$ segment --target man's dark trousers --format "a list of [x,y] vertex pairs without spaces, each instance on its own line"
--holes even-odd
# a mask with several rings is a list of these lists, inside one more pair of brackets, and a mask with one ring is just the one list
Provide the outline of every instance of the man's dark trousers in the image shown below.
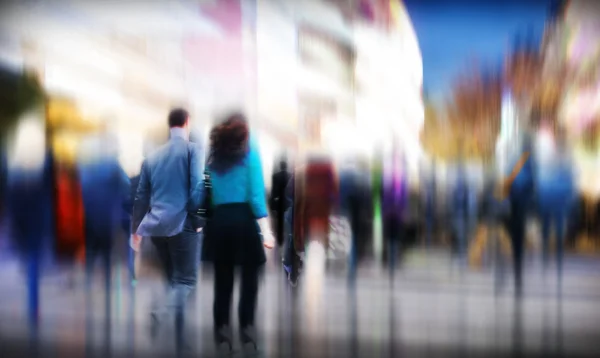
[[159,317],[166,313],[176,313],[176,338],[179,347],[183,340],[183,313],[186,301],[190,293],[195,287],[198,275],[199,235],[195,230],[191,221],[188,219],[182,232],[172,237],[152,237],[152,241],[156,248],[158,254],[163,266],[168,285],[168,292],[166,305],[158,311]]

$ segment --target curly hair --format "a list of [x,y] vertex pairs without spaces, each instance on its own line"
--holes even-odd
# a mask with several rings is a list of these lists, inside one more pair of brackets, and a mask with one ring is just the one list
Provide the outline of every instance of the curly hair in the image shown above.
[[225,120],[213,127],[210,133],[210,148],[208,164],[209,168],[218,172],[224,172],[243,161],[249,150],[249,130],[246,117],[240,113],[235,113],[226,117]]

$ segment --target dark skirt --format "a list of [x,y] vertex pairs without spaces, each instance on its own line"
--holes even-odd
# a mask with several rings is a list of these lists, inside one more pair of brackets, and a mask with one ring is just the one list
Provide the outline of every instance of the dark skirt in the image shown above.
[[213,210],[211,218],[207,222],[205,228],[203,229],[204,237],[202,248],[202,260],[206,262],[223,263],[238,265],[260,265],[266,263],[266,257],[259,228],[255,217],[249,205],[245,203],[233,203],[216,206]]

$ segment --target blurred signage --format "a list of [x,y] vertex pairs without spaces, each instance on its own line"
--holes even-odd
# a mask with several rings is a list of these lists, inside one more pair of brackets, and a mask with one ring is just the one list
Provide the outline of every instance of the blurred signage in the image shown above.
[[142,56],[146,56],[147,52],[148,41],[142,36],[131,35],[116,32],[111,34],[109,38],[111,42],[112,47],[116,48],[125,49],[129,52],[133,54]]
[[203,15],[217,24],[223,36],[202,35],[188,36],[183,42],[183,57],[199,72],[222,80],[233,81],[240,81],[244,68],[244,58],[242,28],[243,24],[242,9],[240,0],[223,0],[207,4],[200,9]]
[[255,39],[256,61],[256,101],[258,116],[269,123],[270,130],[279,131],[281,135],[287,137],[286,132],[295,137],[298,130],[297,66],[297,29],[285,3],[262,0],[258,0],[256,11],[256,35]]
[[201,6],[201,12],[207,17],[218,24],[222,31],[224,33],[232,37],[239,37],[241,34],[243,26],[242,17],[243,13],[242,12],[243,7],[241,1],[242,0],[218,0],[220,1],[208,2]]
[[397,10],[399,4],[395,4],[399,0],[358,0],[356,3],[358,17],[364,21],[380,28],[388,28],[392,24],[393,14],[390,12]]
[[325,33],[307,25],[302,25],[299,31],[299,56],[303,64],[332,80],[344,87],[349,87],[353,86],[354,80],[354,55],[352,49],[331,37]]
[[327,124],[326,122],[328,118],[335,118],[336,110],[336,105],[333,100],[322,97],[309,94],[300,94],[299,96],[300,122],[303,126],[300,133],[304,140],[314,144],[320,144],[322,140],[322,136],[321,129]]

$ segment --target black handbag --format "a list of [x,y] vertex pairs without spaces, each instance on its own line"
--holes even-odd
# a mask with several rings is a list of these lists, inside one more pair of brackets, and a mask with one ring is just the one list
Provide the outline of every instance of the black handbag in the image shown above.
[[[189,217],[191,218],[193,226],[196,228],[200,228],[205,226],[208,219],[210,217],[212,204],[212,187],[210,178],[210,174],[206,166],[205,168],[203,184],[204,182],[204,197],[202,202],[199,208],[189,208],[188,211]],[[191,169],[190,154],[188,150],[188,173],[191,173]],[[190,174],[188,174],[188,188],[190,185]]]
[[205,220],[207,220],[211,217],[212,213],[212,184],[209,170],[205,168],[204,175],[204,199],[202,203],[200,208],[198,210],[196,214]]

